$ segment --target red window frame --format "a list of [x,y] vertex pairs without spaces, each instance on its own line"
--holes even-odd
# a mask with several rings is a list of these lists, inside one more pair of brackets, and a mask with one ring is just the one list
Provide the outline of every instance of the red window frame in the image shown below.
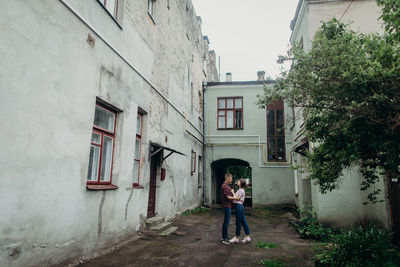
[[196,152],[192,150],[191,155],[191,175],[193,175],[196,171]]
[[135,187],[139,187],[140,185],[140,175],[141,159],[140,161],[141,154],[141,150],[140,146],[142,137],[143,121],[143,115],[139,113],[137,115],[140,120],[140,130],[139,135],[137,132],[136,134],[136,138],[134,139],[139,141],[139,158],[135,158],[136,146],[136,141],[135,144],[135,149],[133,157],[134,158],[134,162],[138,162],[138,169],[137,178],[137,182],[134,182],[133,185]]
[[[285,127],[284,105],[283,101],[276,101],[266,106],[268,107],[267,108],[266,115],[267,119],[267,157],[269,162],[286,162],[286,151],[285,134],[284,125]],[[283,157],[282,159],[272,158],[272,151],[270,139],[274,139],[275,146],[274,150],[278,150],[279,149],[278,140],[283,138]],[[272,135],[268,129],[268,128],[270,124],[268,120],[268,116],[270,112],[273,112],[274,116],[274,123],[273,127],[274,127],[273,133]],[[278,129],[277,111],[281,111],[282,120],[281,123],[283,126],[283,130],[282,128],[280,135]]]
[[[102,128],[93,124],[93,127],[92,134],[95,133],[101,135],[101,139],[100,144],[98,143],[91,142],[91,145],[94,145],[100,147],[98,168],[97,171],[97,181],[91,181],[87,180],[87,184],[90,185],[107,185],[112,183],[112,173],[114,156],[115,138],[116,120],[117,114],[116,112],[97,103],[96,102],[96,107],[106,110],[114,114],[114,125],[113,131],[110,131]],[[112,138],[113,142],[112,151],[111,163],[110,172],[110,180],[108,181],[100,181],[101,169],[103,157],[102,153],[103,155],[104,136],[108,136],[108,137]]]
[[[224,129],[233,129],[240,130],[244,128],[244,120],[243,105],[244,105],[243,101],[243,97],[218,97],[217,100],[217,129],[221,130]],[[229,111],[233,111],[233,128],[227,128],[227,112]],[[235,127],[236,123],[236,118],[235,114],[237,110],[241,110],[242,123],[241,127]],[[237,99],[241,99],[242,104],[240,108],[236,108],[235,101]],[[233,108],[227,108],[227,101],[229,100],[233,100]],[[219,125],[219,119],[220,117],[224,117],[225,119],[225,125]],[[225,101],[225,108],[220,108],[219,104],[221,99]],[[224,112],[224,116],[220,116],[220,112]]]

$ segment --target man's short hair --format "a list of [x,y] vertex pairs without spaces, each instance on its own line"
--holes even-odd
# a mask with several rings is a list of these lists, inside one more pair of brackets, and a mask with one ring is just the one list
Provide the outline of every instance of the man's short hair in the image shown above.
[[225,179],[229,179],[227,178],[232,177],[232,174],[228,173],[225,174]]

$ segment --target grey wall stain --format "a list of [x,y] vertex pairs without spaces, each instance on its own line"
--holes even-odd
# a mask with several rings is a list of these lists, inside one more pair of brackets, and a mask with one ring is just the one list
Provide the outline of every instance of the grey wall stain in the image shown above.
[[131,192],[127,201],[125,209],[125,221],[127,220],[128,208],[129,203],[133,195],[133,192],[134,188],[129,189],[131,190]]
[[102,209],[105,201],[106,191],[104,191],[103,190],[102,195],[101,201],[99,207],[98,224],[98,236],[100,236],[102,229]]

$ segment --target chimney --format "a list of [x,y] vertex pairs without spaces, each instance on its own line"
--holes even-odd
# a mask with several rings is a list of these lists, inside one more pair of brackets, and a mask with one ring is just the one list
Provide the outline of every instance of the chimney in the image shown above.
[[231,72],[227,72],[226,75],[226,80],[224,81],[228,82],[232,82],[232,73]]
[[257,81],[264,81],[265,79],[265,71],[258,71],[257,74],[258,78]]

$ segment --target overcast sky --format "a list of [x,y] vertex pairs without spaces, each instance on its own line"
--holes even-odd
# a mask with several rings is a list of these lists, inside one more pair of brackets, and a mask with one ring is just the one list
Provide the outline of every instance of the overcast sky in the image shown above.
[[225,72],[232,72],[233,80],[236,81],[257,79],[257,71],[262,70],[266,71],[266,76],[270,76],[273,78],[280,73],[280,66],[276,62],[279,54],[283,54],[288,48],[290,33],[289,25],[294,16],[298,0],[192,0],[197,15],[202,17],[202,29],[203,35],[208,35],[210,42],[210,48],[216,51],[217,57],[221,56],[221,81],[225,81]]

